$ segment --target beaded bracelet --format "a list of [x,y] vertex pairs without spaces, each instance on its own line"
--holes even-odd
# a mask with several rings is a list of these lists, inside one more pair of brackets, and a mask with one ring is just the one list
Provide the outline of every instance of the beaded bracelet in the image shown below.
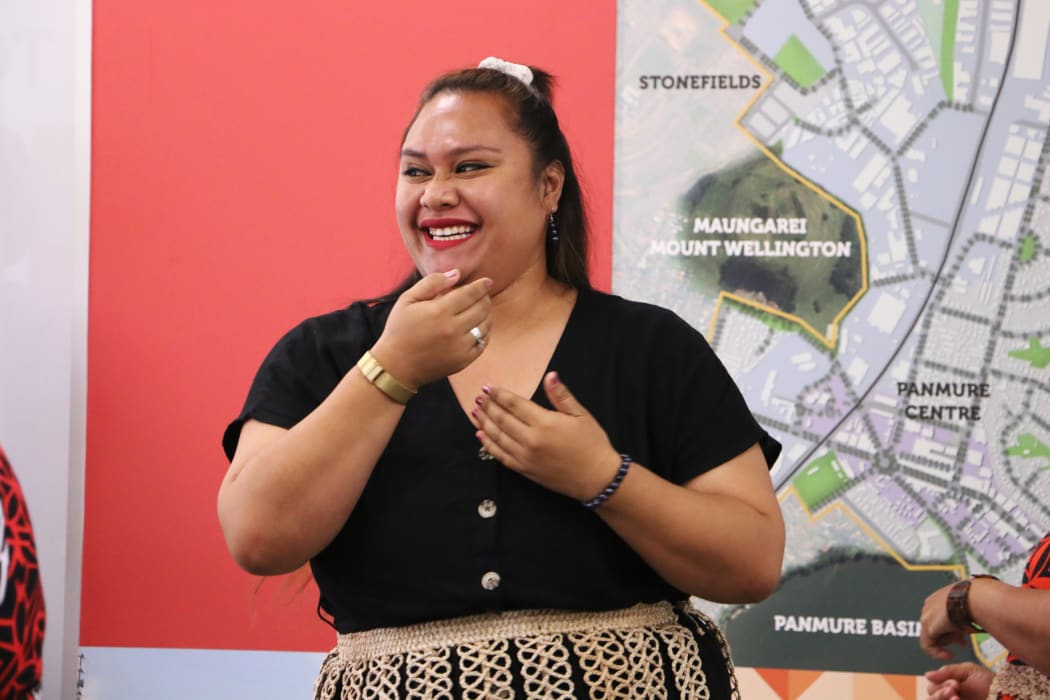
[[625,477],[632,462],[632,458],[626,454],[620,454],[621,460],[618,470],[610,483],[596,496],[586,501],[581,502],[584,507],[590,509],[595,509],[612,496],[619,487]]

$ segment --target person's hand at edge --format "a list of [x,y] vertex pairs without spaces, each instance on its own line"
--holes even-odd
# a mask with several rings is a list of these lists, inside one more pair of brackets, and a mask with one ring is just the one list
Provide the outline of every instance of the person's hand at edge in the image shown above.
[[934,670],[926,672],[928,700],[986,700],[995,673],[980,665],[970,662],[946,665]]
[[933,592],[925,599],[921,613],[920,646],[929,656],[945,662],[955,656],[947,647],[952,644],[963,646],[969,642],[971,630],[956,628],[949,619],[947,613],[947,595],[954,584],[949,584]]

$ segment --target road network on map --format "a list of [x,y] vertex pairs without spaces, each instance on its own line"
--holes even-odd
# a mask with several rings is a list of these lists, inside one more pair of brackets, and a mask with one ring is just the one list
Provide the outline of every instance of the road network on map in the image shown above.
[[[1050,176],[1050,59],[1050,6],[1035,0],[713,0],[703,2],[621,0],[614,291],[669,306],[706,333],[763,423],[786,447],[774,474],[790,529],[786,568],[808,564],[830,547],[887,553],[909,569],[953,567],[1018,580],[1028,549],[1050,526]],[[829,215],[858,222],[836,287],[831,264],[780,243],[821,238],[846,243],[845,226],[827,224]],[[746,190],[747,163],[773,163],[787,182]],[[758,197],[793,188],[823,197],[823,233],[813,202]],[[809,221],[792,235],[778,219]],[[737,88],[723,87],[711,75],[735,77]],[[713,183],[722,185],[719,196],[704,198]]]

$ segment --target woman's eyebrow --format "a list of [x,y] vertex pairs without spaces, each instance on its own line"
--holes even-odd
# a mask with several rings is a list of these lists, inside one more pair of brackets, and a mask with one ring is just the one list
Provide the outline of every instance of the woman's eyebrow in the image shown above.
[[[448,151],[448,155],[454,157],[458,157],[470,152],[479,151],[487,151],[495,153],[501,152],[499,148],[483,145],[469,145],[454,148]],[[419,158],[423,159],[426,158],[426,154],[420,151],[408,148],[404,148],[401,152],[402,157]]]

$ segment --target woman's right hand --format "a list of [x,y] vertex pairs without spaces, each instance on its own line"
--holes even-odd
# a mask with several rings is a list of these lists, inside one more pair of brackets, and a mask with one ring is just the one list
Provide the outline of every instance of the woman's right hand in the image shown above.
[[927,689],[929,700],[986,700],[995,673],[983,666],[970,662],[957,664],[946,665],[924,674],[929,683]]
[[484,349],[484,344],[476,342],[470,331],[477,326],[486,339],[491,329],[491,279],[483,278],[459,287],[460,275],[458,269],[445,273],[433,273],[426,276],[402,294],[392,308],[383,332],[371,351],[376,360],[396,379],[414,389],[460,371],[476,359]]

